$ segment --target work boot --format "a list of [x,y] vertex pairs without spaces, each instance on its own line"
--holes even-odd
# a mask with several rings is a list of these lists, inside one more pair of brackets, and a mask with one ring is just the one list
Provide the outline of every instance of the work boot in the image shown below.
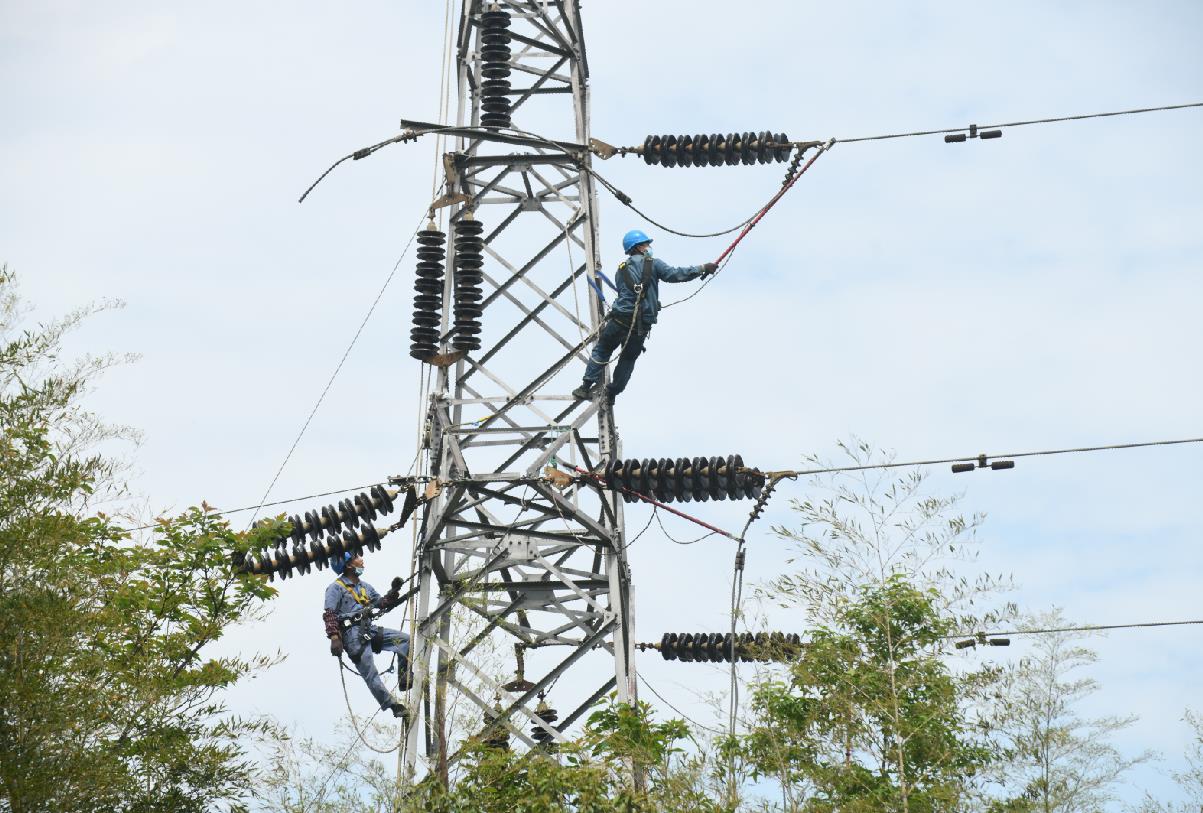
[[407,719],[408,715],[408,712],[404,704],[398,700],[394,700],[390,705],[389,708],[395,718]]
[[588,382],[584,382],[571,392],[571,395],[578,400],[589,400],[595,384]]
[[410,688],[412,679],[407,659],[401,659],[398,663],[397,672],[398,670],[398,690],[404,692]]

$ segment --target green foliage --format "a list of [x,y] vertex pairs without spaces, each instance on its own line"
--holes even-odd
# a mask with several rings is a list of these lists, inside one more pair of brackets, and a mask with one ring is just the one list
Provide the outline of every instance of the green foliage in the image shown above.
[[253,614],[275,592],[259,579],[236,572],[230,565],[231,553],[267,546],[271,528],[243,536],[198,507],[158,525],[149,536],[133,537],[101,513],[88,512],[89,500],[118,491],[115,464],[87,449],[97,441],[121,435],[79,408],[78,399],[111,359],[88,359],[71,366],[60,362],[62,336],[86,314],[31,329],[21,329],[12,274],[0,268],[0,710],[0,801],[11,811],[202,811],[222,800],[236,803],[244,794],[253,768],[242,740],[271,730],[266,721],[235,719],[224,712],[219,691],[270,661],[263,658],[205,658],[201,652],[231,625]]
[[959,810],[967,776],[973,776],[991,755],[970,729],[960,708],[960,684],[937,654],[951,623],[937,612],[938,594],[917,589],[900,576],[891,576],[884,584],[863,586],[858,600],[843,604],[833,623],[815,630],[801,658],[789,668],[786,679],[757,685],[751,702],[759,722],[744,739],[755,777],[775,777],[791,786],[808,788],[807,798],[794,806],[805,811]]
[[[468,742],[456,765],[458,775],[450,787],[444,787],[433,774],[403,794],[394,786],[392,774],[378,761],[363,758],[363,750],[353,742],[349,748],[327,748],[311,741],[279,748],[269,771],[267,809],[284,813],[381,813],[561,813],[718,813],[722,810],[696,782],[691,760],[683,757],[678,744],[690,735],[681,720],[655,721],[647,704],[634,706],[618,703],[613,696],[591,713],[580,737],[551,752],[539,748],[523,754],[490,748],[477,739]],[[642,782],[632,785],[633,772],[641,776]],[[384,733],[377,729],[372,738],[377,739]]]
[[[938,811],[967,809],[981,795],[979,775],[996,753],[980,720],[982,703],[999,677],[996,668],[954,669],[948,656],[953,633],[986,628],[1014,613],[1010,605],[997,606],[992,595],[1007,584],[1001,577],[965,577],[964,567],[976,554],[981,516],[964,517],[956,512],[958,497],[928,494],[922,471],[885,469],[838,473],[808,482],[808,499],[793,501],[800,525],[774,528],[778,536],[794,544],[797,567],[757,589],[761,601],[800,610],[798,624],[812,629],[801,656],[784,670],[763,672],[753,680],[747,735],[724,749],[732,765],[744,764],[756,780],[775,782],[781,793],[780,809],[791,811]],[[868,445],[857,442],[840,445],[853,467],[883,461]]]

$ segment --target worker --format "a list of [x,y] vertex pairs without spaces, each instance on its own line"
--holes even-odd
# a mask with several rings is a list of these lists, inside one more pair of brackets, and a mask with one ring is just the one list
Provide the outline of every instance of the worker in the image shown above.
[[718,269],[714,262],[692,267],[673,267],[653,256],[651,248],[652,239],[640,230],[630,230],[623,236],[623,249],[628,256],[619,266],[615,279],[617,297],[602,326],[585,371],[582,384],[572,392],[573,397],[584,400],[593,397],[594,389],[600,382],[603,369],[620,344],[622,349],[606,392],[608,399],[612,400],[625,389],[637,358],[644,349],[645,342],[661,308],[658,287],[660,281],[679,283],[710,275]]
[[397,667],[401,691],[408,688],[408,664],[409,636],[405,633],[373,625],[366,610],[375,609],[385,613],[400,604],[399,592],[403,582],[399,577],[393,579],[390,590],[382,597],[370,584],[360,580],[365,568],[362,555],[348,552],[334,558],[331,565],[339,577],[326,588],[323,618],[332,656],[339,657],[345,652],[354,664],[381,708],[390,710],[396,718],[405,716],[406,710],[401,700],[386,688],[375,664],[374,654],[385,651],[398,655]]

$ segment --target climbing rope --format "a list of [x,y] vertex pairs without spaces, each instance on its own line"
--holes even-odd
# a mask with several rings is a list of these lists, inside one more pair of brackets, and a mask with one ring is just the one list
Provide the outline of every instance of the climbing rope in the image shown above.
[[392,754],[401,746],[401,740],[394,746],[386,750],[377,747],[368,741],[364,735],[379,710],[367,720],[361,732],[359,724],[351,705],[345,681],[344,671],[352,671],[343,663],[341,655],[338,660],[340,681],[349,719],[357,737],[362,744],[369,749],[379,754]]

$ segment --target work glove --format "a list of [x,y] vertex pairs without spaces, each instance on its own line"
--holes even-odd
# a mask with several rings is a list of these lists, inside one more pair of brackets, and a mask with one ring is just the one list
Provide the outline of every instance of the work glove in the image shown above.
[[400,601],[399,592],[404,583],[400,577],[394,577],[390,585],[390,589],[382,598],[380,604],[380,609],[385,611],[390,610],[398,605]]
[[702,272],[701,276],[704,278],[713,274],[717,271],[718,267],[717,263],[706,263],[702,265]]
[[337,657],[341,657],[344,648],[341,636],[335,636],[330,638],[330,651],[332,656]]

